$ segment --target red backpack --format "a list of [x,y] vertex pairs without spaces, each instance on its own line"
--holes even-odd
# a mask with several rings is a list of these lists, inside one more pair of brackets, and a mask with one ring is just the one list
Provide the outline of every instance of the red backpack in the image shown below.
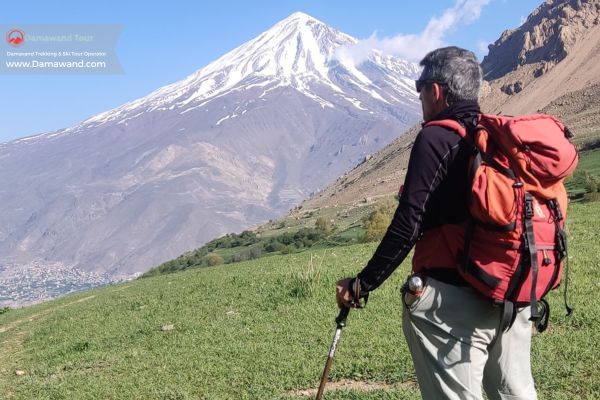
[[[479,292],[505,305],[505,329],[510,327],[513,316],[513,305],[522,306],[531,304],[532,321],[539,322],[544,316],[538,305],[539,300],[548,311],[548,304],[542,297],[559,285],[567,250],[564,228],[568,199],[563,180],[575,170],[579,155],[570,140],[572,136],[567,128],[553,116],[541,114],[514,117],[480,114],[470,114],[455,120],[429,121],[426,126],[442,126],[454,131],[474,146],[474,154],[471,160],[470,175],[472,186],[469,208],[470,218],[461,239],[463,248],[457,268],[462,277]],[[568,314],[572,310],[567,304]]]

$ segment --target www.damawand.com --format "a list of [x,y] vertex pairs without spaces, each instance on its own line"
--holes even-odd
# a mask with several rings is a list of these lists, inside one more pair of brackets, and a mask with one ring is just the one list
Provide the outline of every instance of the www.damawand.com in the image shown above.
[[63,68],[92,68],[101,69],[107,67],[107,63],[103,61],[83,61],[85,60],[77,61],[43,61],[34,60],[30,61],[5,61],[6,68],[22,69],[33,68],[56,68],[58,69]]

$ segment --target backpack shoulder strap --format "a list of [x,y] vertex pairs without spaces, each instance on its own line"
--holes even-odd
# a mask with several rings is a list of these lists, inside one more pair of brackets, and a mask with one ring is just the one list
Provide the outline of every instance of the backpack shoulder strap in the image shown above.
[[473,143],[474,139],[475,131],[482,128],[479,125],[479,121],[483,114],[472,112],[467,112],[465,113],[456,115],[455,118],[450,118],[442,120],[433,120],[428,122],[423,126],[440,126],[454,131],[462,138]]
[[452,130],[456,132],[461,138],[466,138],[467,132],[465,128],[461,123],[456,120],[452,119],[445,119],[443,120],[433,120],[425,123],[424,127],[434,126],[438,126]]

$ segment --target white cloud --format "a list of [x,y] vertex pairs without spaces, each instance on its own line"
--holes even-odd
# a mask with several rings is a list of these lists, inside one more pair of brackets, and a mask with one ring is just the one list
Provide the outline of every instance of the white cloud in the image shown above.
[[444,45],[444,38],[446,34],[457,28],[457,26],[470,23],[480,18],[482,8],[488,4],[491,0],[455,0],[453,7],[445,10],[441,16],[435,16],[430,19],[426,27],[422,32],[415,34],[402,34],[392,37],[377,38],[376,33],[352,46],[344,46],[338,49],[334,57],[344,62],[352,62],[355,66],[366,60],[371,51],[375,49],[379,50],[386,54],[397,56],[412,61],[418,61],[428,52]]
[[519,26],[523,25],[527,20],[528,19],[524,16],[521,16],[520,18],[520,22]]
[[489,51],[488,47],[490,43],[487,41],[483,40],[479,40],[477,44],[477,54],[479,59],[482,60],[484,56],[486,56],[487,55]]

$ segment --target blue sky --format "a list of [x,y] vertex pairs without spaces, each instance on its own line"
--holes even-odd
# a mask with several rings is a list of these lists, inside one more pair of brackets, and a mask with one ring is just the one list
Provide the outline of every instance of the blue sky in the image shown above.
[[442,38],[444,43],[461,46],[475,51],[481,58],[486,54],[482,45],[496,40],[505,29],[515,28],[540,4],[542,0],[430,0],[408,1],[309,0],[295,1],[190,1],[174,0],[163,2],[108,0],[92,2],[66,0],[58,2],[43,1],[9,2],[3,5],[0,23],[15,26],[29,24],[116,24],[123,24],[123,30],[117,46],[117,54],[125,72],[121,75],[0,75],[0,142],[31,135],[69,127],[89,117],[145,95],[157,88],[182,79],[229,51],[256,36],[295,11],[303,11],[344,32],[359,39],[366,39],[375,33],[377,39],[422,33],[433,16],[438,17],[461,1],[472,1],[484,4],[477,19],[469,23],[463,23],[446,32]]

